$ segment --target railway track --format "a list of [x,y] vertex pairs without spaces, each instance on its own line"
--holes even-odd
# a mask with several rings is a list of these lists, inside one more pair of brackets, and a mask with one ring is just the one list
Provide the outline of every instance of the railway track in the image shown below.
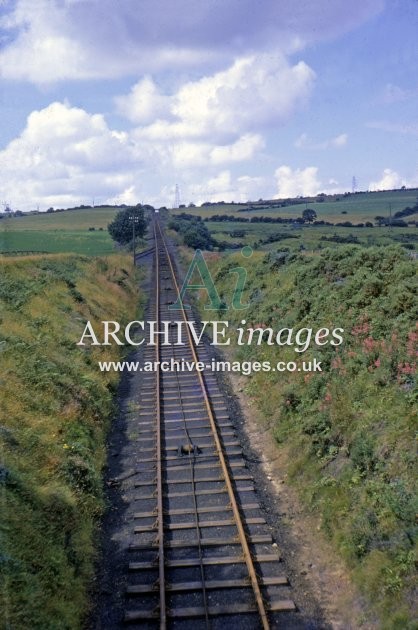
[[[141,457],[134,487],[135,506],[124,621],[131,626],[155,628],[255,628],[286,627],[285,618],[296,607],[289,595],[289,585],[259,506],[252,479],[245,464],[224,397],[212,372],[156,372],[142,374],[137,440]],[[154,287],[148,307],[147,319],[159,321],[187,320],[187,312],[169,310],[179,294],[175,268],[159,222],[154,222],[155,249],[152,275]],[[155,344],[144,349],[145,361],[180,360],[210,362],[204,343],[196,346],[189,331],[186,346]],[[175,342],[173,327],[171,340]]]

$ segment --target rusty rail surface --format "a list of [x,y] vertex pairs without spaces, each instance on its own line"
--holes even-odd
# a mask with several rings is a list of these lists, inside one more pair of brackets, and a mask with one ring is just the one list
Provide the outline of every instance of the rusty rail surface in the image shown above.
[[[225,399],[212,373],[192,372],[163,372],[159,370],[142,375],[140,407],[138,418],[140,461],[144,474],[134,482],[135,500],[141,506],[135,516],[142,524],[134,528],[135,541],[129,547],[135,558],[129,565],[125,622],[151,628],[157,624],[163,630],[171,623],[176,627],[185,622],[187,628],[210,628],[216,620],[225,628],[270,628],[272,615],[295,612],[294,601],[280,594],[290,588],[278,555],[272,547],[272,540],[257,499],[252,477],[247,470]],[[153,287],[149,303],[149,316],[158,322],[173,321],[175,311],[169,309],[180,293],[175,266],[159,222],[155,220],[153,225],[154,241]],[[164,345],[157,334],[156,345],[144,347],[144,358],[158,361],[182,357],[189,361],[208,361],[207,348],[202,342],[197,347],[188,327],[185,346]],[[182,304],[177,313],[185,323],[189,319]]]

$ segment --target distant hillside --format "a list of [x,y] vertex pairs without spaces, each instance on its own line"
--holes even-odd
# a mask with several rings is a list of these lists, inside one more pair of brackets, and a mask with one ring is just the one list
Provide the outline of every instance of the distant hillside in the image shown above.
[[[273,200],[262,200],[255,202],[232,204],[217,203],[205,204],[200,207],[187,208],[187,212],[198,214],[205,217],[217,214],[236,214],[244,216],[280,216],[284,218],[295,218],[301,215],[305,206],[314,209],[319,219],[333,222],[348,221],[356,222],[373,221],[376,216],[388,216],[413,205],[417,203],[418,189],[402,189],[392,191],[348,193],[337,195],[320,195],[313,197]],[[185,208],[171,211],[176,214],[185,211]],[[413,218],[418,219],[418,213]]]

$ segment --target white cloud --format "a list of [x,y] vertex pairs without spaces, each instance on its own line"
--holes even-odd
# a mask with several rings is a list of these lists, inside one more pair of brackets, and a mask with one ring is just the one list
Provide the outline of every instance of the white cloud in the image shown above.
[[348,134],[344,133],[333,138],[330,142],[331,146],[338,147],[336,148],[342,147],[346,145],[348,140]]
[[121,193],[107,199],[106,202],[113,204],[120,205],[118,204],[135,205],[138,203],[139,197],[139,192],[134,184],[124,189]]
[[[169,147],[162,141],[156,143],[136,138],[134,133],[116,131],[110,128],[101,114],[88,114],[84,109],[72,107],[67,103],[54,102],[44,109],[32,112],[22,133],[0,152],[0,198],[9,200],[14,209],[33,209],[39,204],[42,210],[51,205],[58,207],[91,202],[93,197],[112,203],[133,203],[141,200],[145,189],[150,189],[156,182],[150,183],[150,172],[155,178],[167,177],[167,171],[173,178],[177,168],[190,181],[203,181],[202,191],[227,197],[232,199],[251,190],[251,185],[257,178],[232,181],[230,172],[226,170],[214,176],[213,171],[220,166],[247,160],[264,146],[263,138],[257,134],[243,134],[234,142],[223,145],[207,142],[178,141]],[[165,198],[154,194],[156,203],[168,203]],[[190,183],[188,190],[190,195],[193,187]],[[201,193],[200,200],[207,198]]]
[[169,97],[163,95],[153,80],[151,76],[146,76],[133,86],[129,95],[115,98],[117,110],[130,121],[137,124],[147,124],[153,121],[169,114]]
[[0,76],[7,79],[22,79],[41,83],[53,79],[58,79],[60,75],[64,78],[77,79],[89,78],[88,62],[85,50],[77,38],[66,35],[65,12],[61,10],[54,3],[42,1],[32,2],[27,0],[17,1],[14,12],[2,17],[0,21],[0,27],[13,33],[17,32],[16,38],[8,45],[4,46],[0,54]]
[[213,147],[210,152],[210,162],[215,165],[224,163],[237,162],[251,159],[257,151],[262,149],[266,145],[261,135],[248,133],[242,136],[234,143],[230,145]]
[[325,150],[331,148],[341,148],[347,145],[348,138],[348,133],[343,133],[328,140],[322,142],[316,143],[311,140],[305,132],[295,141],[294,145],[296,148],[312,150]]
[[321,183],[318,179],[318,168],[313,166],[300,169],[292,170],[288,165],[283,165],[276,169],[275,174],[277,182],[277,192],[274,198],[286,198],[300,196],[312,196],[322,192],[321,187]]
[[[233,177],[229,170],[224,170],[200,184],[192,183],[182,187],[182,198],[191,200],[198,205],[206,201],[214,202],[221,201],[229,202],[232,201],[244,201],[258,199],[265,193],[270,184],[265,177],[253,177],[245,175]],[[173,190],[169,199],[172,200],[174,195]]]
[[304,103],[312,90],[315,73],[303,61],[291,67],[283,56],[260,55],[237,60],[228,70],[183,86],[176,96],[174,102],[173,113],[188,125],[198,128],[204,133],[212,133],[216,130],[225,134],[252,130],[261,126],[280,123],[292,114],[294,110]]
[[166,98],[157,91],[154,84],[148,80],[145,86],[143,81],[136,85],[126,97],[118,96],[117,101],[119,111],[126,113],[131,120],[140,120],[155,104],[159,113],[166,113],[163,117],[155,116],[155,122],[137,129],[137,137],[149,140],[169,140],[209,138],[213,141],[217,138],[221,143],[245,133],[260,129],[260,127],[281,124],[307,102],[313,88],[315,73],[302,61],[292,66],[287,61],[281,54],[273,55],[258,55],[237,59],[228,69],[185,84],[174,94]]
[[208,160],[211,149],[211,145],[204,143],[183,141],[179,141],[172,145],[171,146],[168,153],[166,147],[162,144],[158,145],[159,149],[162,154],[166,154],[166,158],[170,159],[173,166],[177,169],[192,168],[192,169],[201,168],[208,164]]
[[147,161],[161,169],[186,169],[193,170],[221,166],[250,160],[265,147],[265,141],[259,131],[266,127],[273,127],[284,123],[298,109],[306,103],[312,90],[315,74],[307,65],[301,62],[291,66],[282,55],[277,54],[273,56],[257,55],[238,59],[227,69],[194,81],[188,81],[171,94],[163,94],[151,77],[147,77],[136,84],[127,95],[116,97],[117,109],[137,125],[130,133],[132,140],[147,157]]
[[385,168],[383,172],[381,177],[378,181],[374,181],[370,182],[369,187],[369,191],[388,190],[398,189],[404,186],[409,187],[413,187],[418,186],[418,173],[413,177],[409,179],[405,178],[400,175],[395,171],[389,168]]
[[[141,12],[135,0],[124,0],[116,9],[113,0],[102,0],[99,4],[93,0],[72,1],[42,0],[17,0],[15,10],[0,19],[0,27],[11,32],[9,40],[0,53],[0,76],[7,79],[25,80],[40,84],[66,80],[81,80],[107,78],[116,78],[156,69],[175,67],[194,67],[219,56],[215,52],[195,50],[179,42],[175,54],[170,46],[165,45],[163,36],[157,43],[144,32],[146,10]],[[155,5],[155,14],[148,17],[153,21],[158,15],[159,7]],[[133,27],[137,21],[142,28],[135,31]]]
[[162,144],[153,144],[154,151],[160,152],[161,159],[179,169],[188,168],[201,168],[247,161],[254,157],[255,154],[265,146],[264,139],[258,134],[244,134],[234,143],[223,145],[219,145],[201,142],[185,141],[179,141],[172,144],[168,147]]
[[[168,146],[163,140],[156,142],[137,136],[137,131],[121,132],[110,128],[103,115],[90,113],[66,103],[55,102],[43,109],[31,113],[21,134],[0,153],[0,198],[10,201],[14,209],[33,209],[39,204],[42,210],[49,206],[63,207],[80,203],[89,203],[100,195],[100,202],[136,203],[145,199],[150,203],[170,205],[173,200],[172,190],[166,187],[156,194],[150,192],[157,189],[162,178],[176,181],[179,173],[182,182],[184,201],[199,204],[205,201],[244,201],[261,197],[311,195],[326,191],[318,176],[318,168],[313,166],[294,170],[285,165],[280,166],[272,177],[257,177],[246,174],[234,174],[227,168],[217,169],[253,158],[265,145],[261,135],[250,132],[244,133],[229,143],[217,145],[216,141],[188,139],[177,141]],[[336,181],[328,181],[335,191]]]
[[236,180],[239,193],[238,201],[257,200],[261,198],[270,198],[273,196],[274,182],[269,180],[271,178],[247,176],[239,176]]
[[66,104],[55,102],[42,110],[32,112],[28,117],[26,126],[18,138],[14,139],[0,154],[0,189],[2,197],[10,199],[14,206],[23,209],[33,209],[37,204],[60,205],[84,202],[99,193],[105,198],[129,188],[132,183],[132,167],[138,168],[140,157],[137,147],[131,143],[126,133],[115,132],[109,129],[102,115],[91,115],[81,109]]
[[117,3],[112,0],[16,0],[5,3],[0,28],[4,29],[6,38],[0,56],[0,75],[9,79],[27,80],[40,83],[70,79],[114,78],[170,68],[219,67],[248,52],[279,47],[282,52],[293,52],[312,42],[326,40],[353,29],[381,11],[384,6],[383,0],[354,0],[349,4],[344,0],[317,0],[309,5],[303,0],[265,0],[262,5],[256,6],[253,0],[231,0],[214,4],[189,0],[121,0]]

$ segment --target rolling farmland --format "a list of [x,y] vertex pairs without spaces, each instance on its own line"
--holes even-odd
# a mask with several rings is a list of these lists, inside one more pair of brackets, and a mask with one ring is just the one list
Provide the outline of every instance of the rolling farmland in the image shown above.
[[114,252],[114,247],[112,241],[107,231],[107,225],[114,217],[118,209],[114,207],[106,208],[90,208],[60,212],[38,214],[6,218],[0,221],[0,252],[23,251],[33,251],[49,253],[57,253],[61,252],[94,255],[104,255]]

